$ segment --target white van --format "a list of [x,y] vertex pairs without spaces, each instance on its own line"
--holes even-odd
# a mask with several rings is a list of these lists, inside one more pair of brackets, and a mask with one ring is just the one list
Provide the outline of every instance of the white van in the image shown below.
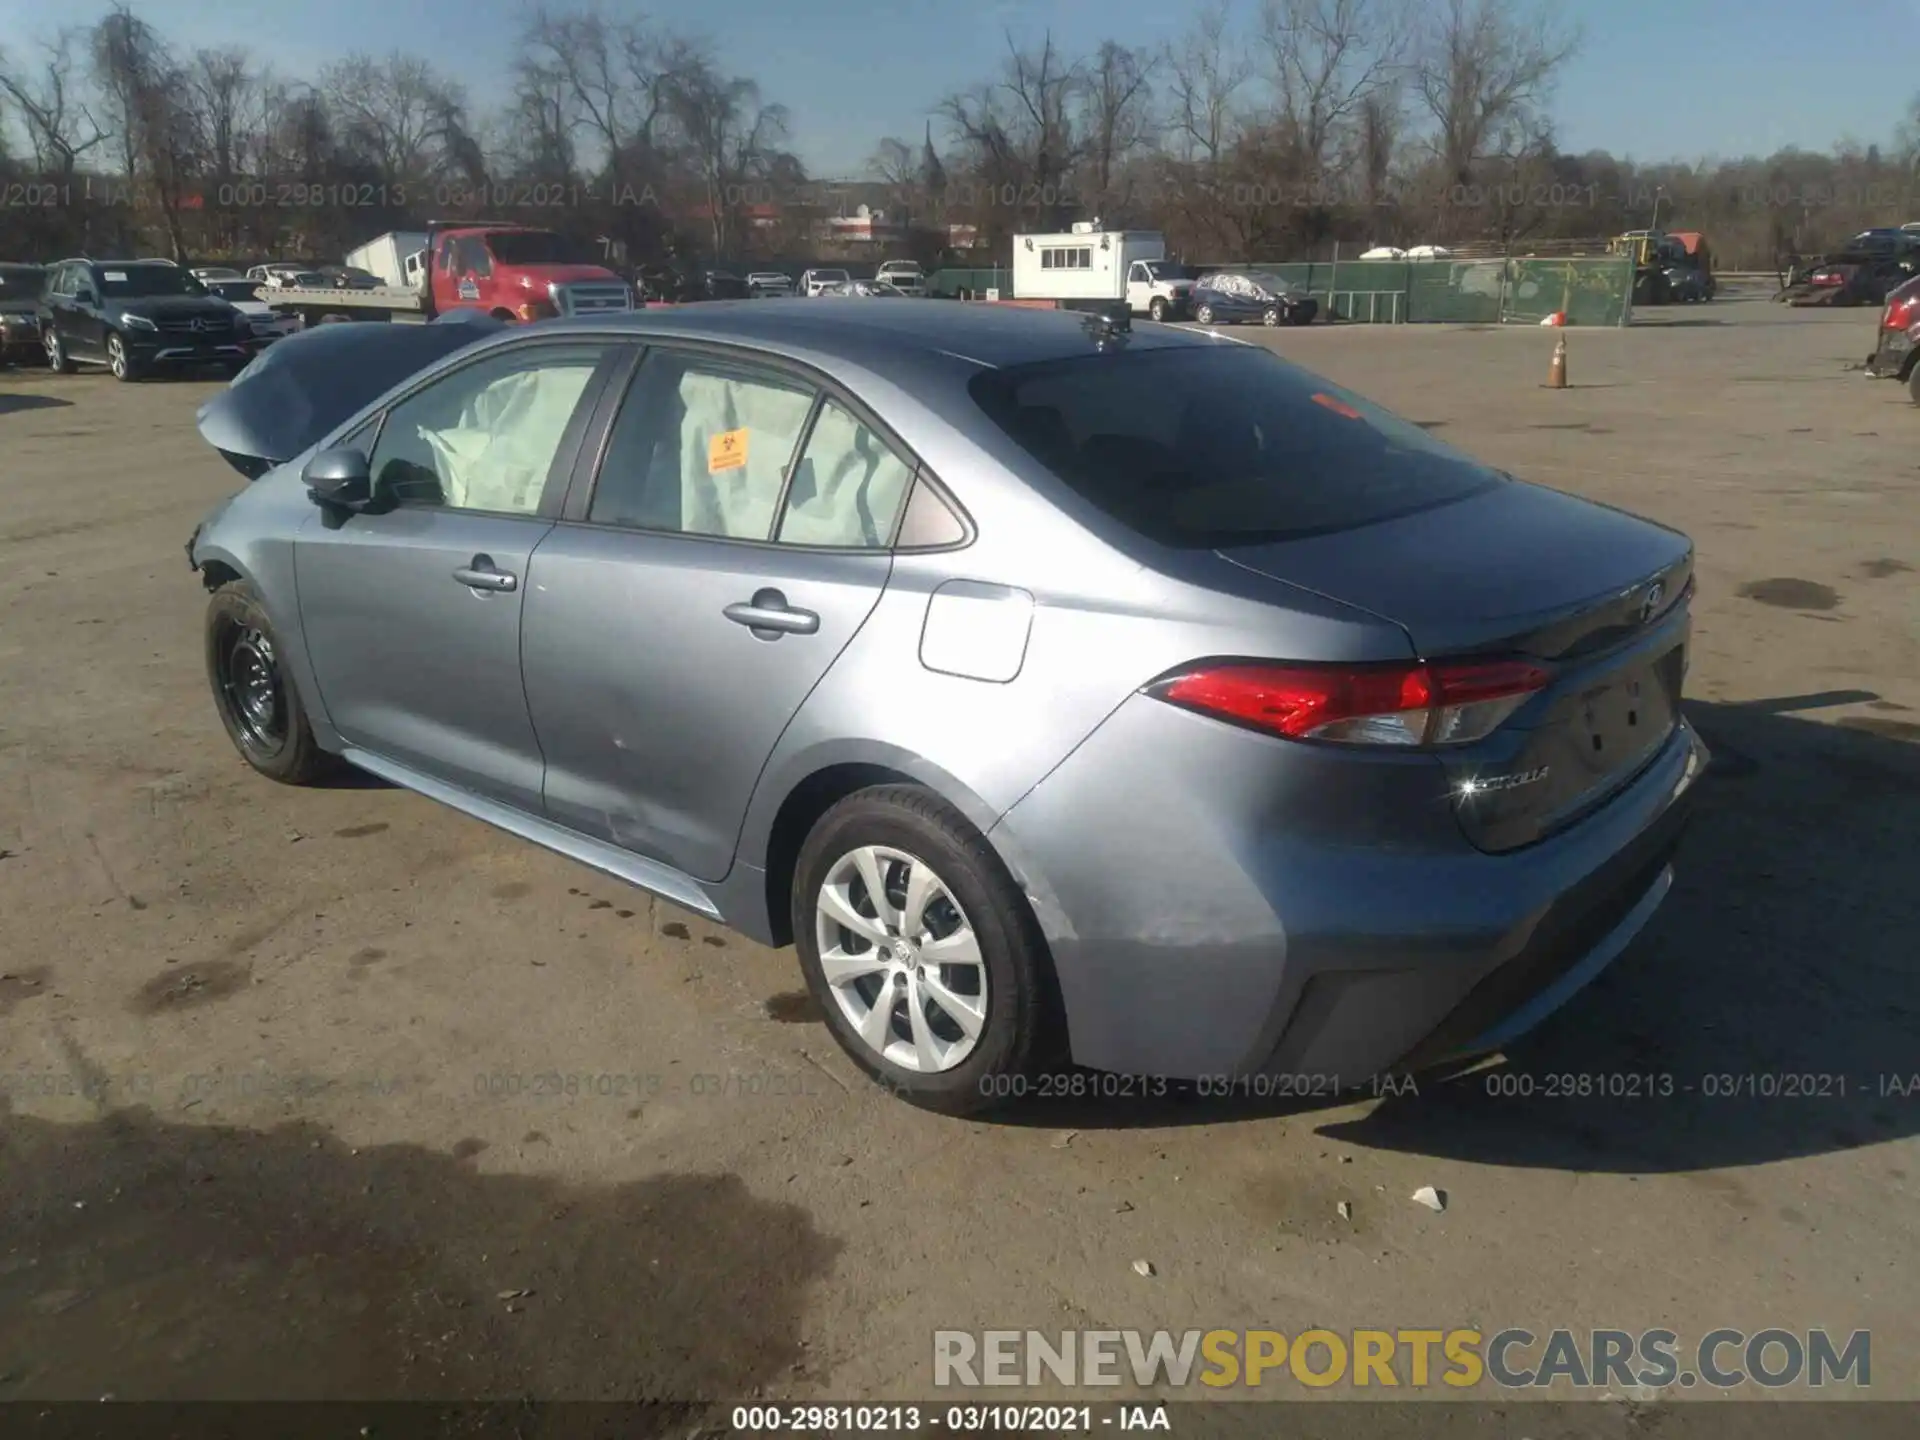
[[1182,318],[1187,311],[1193,282],[1185,268],[1167,259],[1164,237],[1159,231],[1102,231],[1096,222],[1081,222],[1065,233],[1016,235],[1014,239],[1013,286],[1016,299],[1053,299],[1066,308],[1103,308],[1123,300],[1131,312],[1159,320]]

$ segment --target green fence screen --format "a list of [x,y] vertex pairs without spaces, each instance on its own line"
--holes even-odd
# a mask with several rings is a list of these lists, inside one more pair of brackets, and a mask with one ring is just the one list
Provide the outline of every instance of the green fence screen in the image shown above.
[[1309,264],[1219,267],[1241,269],[1310,293],[1342,320],[1361,323],[1467,323],[1538,322],[1563,309],[1570,323],[1588,326],[1619,326],[1630,322],[1633,267],[1630,258],[1609,256],[1565,258],[1321,262]]
[[[1583,326],[1618,326],[1631,322],[1632,258],[1609,255],[1566,258],[1515,258],[1321,262],[1296,264],[1222,264],[1195,268],[1241,271],[1312,295],[1338,319],[1358,323],[1536,323],[1563,309],[1570,323]],[[1010,269],[941,269],[928,278],[931,295],[983,297],[992,288],[1003,298],[1014,298]]]

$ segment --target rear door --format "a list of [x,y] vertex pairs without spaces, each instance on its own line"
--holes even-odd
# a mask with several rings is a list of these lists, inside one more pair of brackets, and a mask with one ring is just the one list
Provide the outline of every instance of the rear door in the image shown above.
[[914,466],[863,411],[804,376],[743,354],[662,348],[648,353],[618,405],[597,471],[582,477],[562,519],[535,557],[539,582],[528,595],[523,651],[532,721],[547,762],[546,803],[550,819],[712,882],[729,872],[747,806],[760,772],[790,720],[871,613],[889,577],[891,540]]
[[527,709],[521,670],[521,625],[535,549],[551,528],[592,405],[619,349],[611,342],[538,339],[491,350],[413,390],[389,408],[368,443],[379,513],[315,517],[298,535],[295,548],[297,590],[309,657],[328,713],[347,742],[479,795],[537,814],[541,807],[543,763]]

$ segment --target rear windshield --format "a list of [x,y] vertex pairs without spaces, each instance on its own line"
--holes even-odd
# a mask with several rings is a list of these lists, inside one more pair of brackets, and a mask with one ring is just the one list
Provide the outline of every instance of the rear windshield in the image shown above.
[[1176,547],[1225,547],[1353,528],[1458,499],[1501,482],[1502,476],[1429,437],[1422,429],[1253,345],[1227,344],[1214,348],[1127,350],[986,372],[971,381],[972,396],[991,419],[1085,500],[1152,541]]

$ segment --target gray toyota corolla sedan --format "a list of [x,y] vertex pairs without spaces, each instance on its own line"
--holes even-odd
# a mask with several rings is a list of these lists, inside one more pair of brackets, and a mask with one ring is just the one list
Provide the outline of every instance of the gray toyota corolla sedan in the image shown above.
[[[1261,1079],[1316,1094],[1493,1050],[1552,1010],[1620,953],[1662,900],[1703,749],[1681,715],[1694,556],[1674,530],[1502,475],[1259,346],[1162,325],[942,301],[824,300],[798,307],[732,302],[403,342],[363,325],[274,347],[275,385],[244,377],[203,412],[203,427],[239,469],[265,472],[205,521],[188,549],[209,591],[206,660],[218,713],[246,761],[272,780],[310,784],[342,760],[776,945],[792,944],[837,1041],[871,1074],[919,1103],[962,1112],[1022,1093],[1068,1062],[1122,1077]],[[374,358],[406,342],[414,361]]]

